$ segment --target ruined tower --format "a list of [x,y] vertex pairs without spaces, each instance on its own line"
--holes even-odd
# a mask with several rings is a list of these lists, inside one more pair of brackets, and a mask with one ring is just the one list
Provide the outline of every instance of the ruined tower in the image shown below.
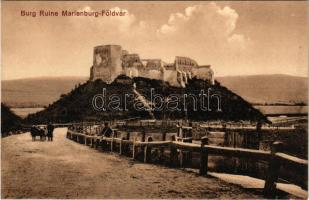
[[103,46],[98,46],[94,47],[93,60],[93,66],[91,67],[90,76],[90,80],[93,80],[100,79],[108,83],[111,83],[118,75],[122,73],[122,63],[121,59],[122,53],[122,49],[120,45],[101,45]]

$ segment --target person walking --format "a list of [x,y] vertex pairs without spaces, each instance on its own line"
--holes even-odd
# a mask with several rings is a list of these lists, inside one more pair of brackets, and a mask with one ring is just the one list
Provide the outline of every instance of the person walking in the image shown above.
[[49,131],[47,133],[48,141],[53,141],[53,133],[54,127],[50,121],[47,127],[47,131]]

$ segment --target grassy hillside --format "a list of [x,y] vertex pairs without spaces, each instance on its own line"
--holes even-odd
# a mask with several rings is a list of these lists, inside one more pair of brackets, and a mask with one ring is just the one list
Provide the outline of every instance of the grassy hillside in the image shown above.
[[[157,80],[142,78],[137,78],[131,79],[124,76],[120,76],[112,84],[107,84],[100,80],[93,82],[89,81],[72,90],[67,95],[62,95],[60,99],[51,105],[46,109],[42,111],[28,116],[27,121],[33,123],[40,123],[49,121],[60,122],[69,122],[78,121],[123,119],[139,117],[144,119],[147,118],[153,118],[160,119],[164,118],[177,119],[182,119],[186,117],[192,120],[198,120],[217,119],[238,121],[239,120],[256,120],[261,119],[266,120],[264,116],[247,102],[237,95],[226,88],[217,83],[212,87],[205,81],[193,78],[188,84],[186,88],[171,87],[168,83]],[[151,88],[154,88],[156,94],[161,94],[165,99],[172,94],[176,95],[179,99],[179,110],[169,110],[165,109],[146,111],[145,110],[139,111],[134,108],[135,103],[151,105],[151,92]],[[116,94],[124,96],[124,94],[133,94],[125,101],[125,97],[121,99],[122,110],[112,111],[106,107],[106,111],[98,111],[93,108],[92,103],[93,97],[98,94],[102,94],[103,88],[106,88],[106,99],[112,98],[110,97]],[[218,111],[216,98],[212,98],[210,104],[211,111],[202,111],[199,105],[201,104],[200,99],[197,100],[197,110],[193,109],[194,100],[188,97],[186,102],[188,110],[184,112],[184,94],[195,94],[197,97],[201,89],[207,90],[211,89],[212,93],[221,96],[221,101],[222,111]],[[126,102],[126,111],[123,106]],[[154,104],[158,106],[158,101]]]
[[[270,104],[281,103],[289,104],[307,102],[307,87],[308,83],[307,78],[283,75],[259,75],[255,76],[244,76],[222,77],[218,77],[217,79],[220,83],[239,95],[251,103],[265,104],[266,103]],[[43,77],[39,78],[35,78],[12,80],[2,81],[2,101],[11,107],[21,107],[46,106],[57,100],[61,94],[65,94],[73,89],[77,84],[86,82],[88,78],[86,77]]]
[[231,90],[241,96],[245,99],[252,103],[265,104],[265,103],[272,104],[288,104],[303,103],[307,103],[308,95],[308,82],[307,78],[303,77],[298,77],[286,75],[256,75],[254,76],[240,76],[222,77],[218,77],[217,80]]
[[26,119],[32,123],[52,121],[55,122],[67,122],[80,121],[84,120],[86,121],[110,119],[120,119],[130,117],[138,117],[149,118],[146,112],[136,112],[129,104],[128,111],[108,112],[110,111],[97,111],[93,109],[92,102],[93,95],[102,94],[102,88],[108,88],[107,99],[113,94],[123,94],[127,92],[132,93],[133,87],[132,85],[121,84],[114,82],[109,85],[102,81],[98,80],[94,82],[89,81],[82,84],[72,90],[66,94],[61,96],[57,101],[49,106],[44,110],[34,114],[29,115]]

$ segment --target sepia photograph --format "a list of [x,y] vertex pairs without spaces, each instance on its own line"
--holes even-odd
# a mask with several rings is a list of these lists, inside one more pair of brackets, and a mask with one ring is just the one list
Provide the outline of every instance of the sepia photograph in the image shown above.
[[1,199],[308,199],[308,1],[1,1]]

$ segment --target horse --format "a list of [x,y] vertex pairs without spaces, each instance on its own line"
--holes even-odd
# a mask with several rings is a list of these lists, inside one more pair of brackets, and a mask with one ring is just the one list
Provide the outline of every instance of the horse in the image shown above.
[[43,128],[35,126],[32,126],[31,129],[30,134],[31,132],[32,140],[33,141],[37,140],[36,139],[36,136],[39,136],[40,137],[40,141],[46,140],[46,136],[45,131]]

